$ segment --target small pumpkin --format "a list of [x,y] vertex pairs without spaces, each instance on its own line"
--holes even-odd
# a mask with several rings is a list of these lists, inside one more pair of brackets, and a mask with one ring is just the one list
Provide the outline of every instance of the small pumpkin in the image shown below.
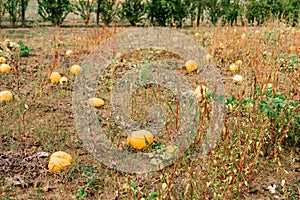
[[239,67],[240,66],[236,64],[232,64],[229,66],[229,70],[232,72],[234,72],[238,71]]
[[134,131],[127,137],[126,144],[130,145],[131,146],[136,149],[140,150],[153,144],[154,137],[151,132],[150,132],[146,130],[140,130],[138,131]]
[[71,155],[67,153],[62,151],[60,151],[53,153],[50,157],[49,163],[48,164],[48,168],[51,172],[56,173],[65,170],[71,166],[73,159]]
[[239,66],[242,65],[243,61],[242,63],[242,60],[238,60],[234,63]]
[[195,97],[199,100],[204,100],[205,96],[205,95],[209,93],[209,91],[207,87],[203,85],[199,85],[194,91],[194,93]]
[[10,72],[11,68],[8,64],[1,64],[0,67],[0,72],[2,73],[6,73]]
[[7,61],[5,57],[0,57],[0,64],[5,64]]
[[192,60],[188,60],[185,64],[185,67],[188,72],[192,72],[196,70],[197,70],[197,65],[196,61]]
[[235,75],[233,78],[233,80],[237,83],[241,83],[243,81],[243,77],[240,75]]
[[103,106],[105,104],[104,100],[103,100],[99,98],[93,97],[88,99],[88,103],[90,106],[99,107]]
[[13,96],[12,92],[5,90],[3,91],[1,91],[0,94],[0,102],[5,101],[10,102],[8,101],[12,101],[13,97]]
[[70,68],[70,72],[75,75],[80,74],[82,71],[82,67],[78,65],[74,64],[76,65],[72,65]]
[[50,76],[50,79],[51,83],[59,83],[61,78],[61,76],[59,72],[52,72]]
[[73,55],[73,51],[71,50],[67,50],[66,52],[66,56],[68,56],[69,57]]
[[68,83],[68,79],[65,77],[61,77],[60,80],[60,84],[62,85],[66,85]]

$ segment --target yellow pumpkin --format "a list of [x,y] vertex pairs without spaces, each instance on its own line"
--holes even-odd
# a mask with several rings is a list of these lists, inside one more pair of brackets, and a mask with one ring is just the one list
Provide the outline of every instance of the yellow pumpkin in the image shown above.
[[233,78],[234,81],[238,83],[241,83],[243,81],[243,77],[240,75],[235,75]]
[[197,99],[199,100],[203,100],[205,97],[205,95],[209,93],[209,91],[207,87],[203,85],[198,86],[194,91],[194,94]]
[[234,63],[239,66],[242,65],[243,61],[242,63],[242,60],[238,60]]
[[0,64],[3,63],[1,64],[5,64],[7,61],[5,57],[0,57]]
[[6,73],[10,72],[11,68],[8,64],[1,64],[0,67],[0,72],[2,73]]
[[126,143],[127,144],[131,146],[136,149],[140,150],[148,146],[152,145],[154,137],[153,136],[149,131],[143,130],[138,130],[140,131],[135,131],[130,134],[127,138]]
[[6,91],[1,91],[0,94],[0,102],[5,101],[12,101],[13,97],[13,94],[9,91],[8,91],[4,90]]
[[7,45],[6,46],[10,44],[11,40],[10,42],[10,39],[6,39],[5,41],[4,39],[3,45]]
[[103,106],[105,103],[102,99],[94,97],[88,99],[88,103],[90,106],[99,107]]
[[68,83],[68,79],[65,77],[61,77],[60,80],[60,84],[63,85],[64,85]]
[[51,83],[56,83],[60,82],[61,76],[59,72],[52,72],[50,76],[50,79]]
[[191,72],[197,70],[197,63],[193,60],[189,60],[185,63],[185,67],[188,72]]
[[50,157],[50,159],[48,165],[48,169],[54,173],[56,173],[65,170],[69,167],[71,166],[73,159],[71,155],[67,153],[62,151],[60,151],[53,153]]
[[68,56],[68,57],[72,55],[73,55],[73,51],[71,50],[67,50],[66,52],[66,56]]
[[238,71],[239,65],[235,64],[232,64],[229,66],[229,70],[232,72],[234,72]]
[[82,70],[81,66],[77,65],[72,65],[70,68],[70,72],[75,75],[79,74],[83,71]]

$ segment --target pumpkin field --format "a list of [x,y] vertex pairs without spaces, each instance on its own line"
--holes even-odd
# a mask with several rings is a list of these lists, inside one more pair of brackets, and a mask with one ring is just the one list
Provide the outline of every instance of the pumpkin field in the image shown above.
[[[76,99],[76,85],[80,83],[80,78],[88,70],[90,65],[97,66],[91,58],[98,57],[95,52],[110,52],[108,47],[103,48],[103,42],[129,31],[149,29],[117,26],[107,27],[83,27],[67,26],[63,27],[41,26],[30,28],[15,28],[7,27],[0,30],[0,200],[19,199],[135,199],[139,200],[172,199],[300,199],[300,148],[299,144],[300,132],[300,81],[300,29],[280,22],[270,22],[263,26],[218,26],[204,25],[192,28],[164,28],[180,33],[194,41],[207,53],[200,63],[193,60],[187,60],[174,52],[168,50],[151,48],[145,49],[138,48],[128,53],[117,53],[109,64],[96,79],[96,88],[92,96],[88,98]],[[95,119],[112,145],[120,150],[139,155],[162,153],[162,159],[176,158],[171,162],[155,170],[144,173],[134,173],[118,170],[118,166],[104,164],[92,151],[91,146],[81,136],[86,133],[75,127],[83,111],[74,112],[74,102],[79,100],[95,113]],[[199,111],[196,125],[186,121],[180,122],[182,114],[188,111],[178,109],[179,97],[171,90],[163,85],[153,83],[140,86],[131,94],[124,93],[130,104],[128,116],[142,128],[131,132],[125,131],[119,118],[112,114],[114,109],[118,109],[123,100],[118,99],[116,104],[114,97],[123,97],[113,90],[122,91],[122,77],[136,70],[141,70],[141,77],[148,81],[156,71],[175,73],[192,86],[191,93]],[[217,140],[213,148],[204,155],[201,153],[206,135],[214,124],[209,122],[213,115],[214,87],[219,87],[208,83],[202,75],[203,63],[211,63],[209,70],[216,70],[221,74],[214,77],[224,89],[222,96],[224,116]],[[169,145],[170,141],[177,137],[178,131],[182,125],[188,127],[195,125],[196,132],[191,143],[180,156],[176,156],[180,148],[175,145]],[[164,124],[161,127],[143,130],[150,123]],[[168,67],[157,64],[167,59]],[[161,160],[151,159],[150,163],[155,165]],[[128,39],[135,41],[139,39],[133,34]],[[164,107],[164,113],[156,111]],[[177,84],[180,89],[185,86]],[[94,140],[97,146],[97,136]],[[152,73],[151,67],[155,67]]]

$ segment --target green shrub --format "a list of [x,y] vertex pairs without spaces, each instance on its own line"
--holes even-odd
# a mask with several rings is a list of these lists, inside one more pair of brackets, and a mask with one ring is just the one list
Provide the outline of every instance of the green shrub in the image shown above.
[[113,21],[117,14],[118,10],[118,3],[117,5],[116,0],[102,0],[100,6],[100,17],[103,23],[107,26],[109,26],[112,21]]
[[69,0],[38,0],[38,14],[42,17],[44,21],[49,21],[54,25],[60,26],[63,22],[67,16],[72,10],[72,6]]
[[145,6],[142,2],[142,0],[125,0],[125,1],[121,3],[121,9],[120,14],[122,19],[127,19],[132,26],[133,26],[137,25],[135,24],[141,21],[141,17],[144,15],[145,11]]
[[78,15],[85,21],[85,25],[87,26],[88,25],[90,20],[91,14],[92,13],[94,12],[95,8],[94,0],[80,0],[74,4],[74,13]]

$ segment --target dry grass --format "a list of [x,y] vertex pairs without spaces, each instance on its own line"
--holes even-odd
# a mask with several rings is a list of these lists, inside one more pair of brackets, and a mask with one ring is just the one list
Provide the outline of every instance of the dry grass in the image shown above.
[[[291,54],[299,57],[300,43],[300,30],[279,24],[270,24],[265,27],[202,27],[197,30],[179,30],[193,37],[196,31],[199,42],[212,56],[223,77],[227,92],[226,99],[236,98],[231,104],[233,109],[229,109],[226,117],[225,126],[218,144],[209,155],[203,158],[199,156],[203,136],[207,128],[205,115],[201,117],[200,130],[195,141],[186,154],[172,165],[160,171],[142,175],[128,174],[109,169],[97,161],[85,148],[74,127],[71,102],[74,79],[67,70],[70,65],[81,62],[101,41],[124,29],[68,28],[1,29],[2,40],[9,37],[13,42],[21,40],[27,45],[35,49],[28,58],[21,58],[9,74],[0,74],[0,90],[8,89],[14,92],[14,101],[0,105],[0,199],[172,199],[274,199],[276,194],[279,198],[292,199],[299,199],[299,139],[291,143],[285,142],[299,133],[299,128],[294,125],[296,117],[291,115],[288,109],[276,110],[275,117],[271,118],[261,112],[262,100],[268,100],[267,95],[256,91],[272,80],[274,94],[280,91],[287,101],[298,103],[293,110],[299,117],[299,60],[295,61],[297,66],[292,68]],[[70,169],[59,174],[53,174],[47,170],[48,156],[37,156],[38,152],[52,152],[62,150],[72,154],[75,160]],[[107,79],[100,84],[98,93],[108,104],[102,108],[98,109],[99,115],[107,131],[111,131],[113,121],[110,116],[109,98],[110,94],[107,88],[114,84]],[[147,110],[147,104],[153,100],[156,87],[137,92],[136,102],[137,111],[132,118],[144,120],[143,110]],[[69,78],[70,82],[67,86],[54,85],[49,82],[48,78],[51,71],[58,71]],[[245,78],[241,84],[235,84],[232,80],[234,73],[229,71],[229,65],[237,60],[244,61],[238,72]],[[132,62],[116,64],[112,80],[116,81],[125,71],[130,69]],[[195,73],[186,73],[181,66],[178,70],[195,86],[203,83]],[[67,49],[71,49],[76,53],[72,58],[66,58],[64,54]],[[272,194],[266,188],[272,184],[277,184],[276,193]],[[126,55],[126,60],[140,60],[139,55]],[[167,94],[165,98],[159,97],[163,102],[172,104],[172,99]],[[251,100],[253,107],[245,109],[245,100]],[[170,54],[155,55],[164,58]],[[123,138],[127,135],[121,133],[118,137]],[[162,137],[159,142],[169,139]],[[131,187],[126,189],[126,183]]]

